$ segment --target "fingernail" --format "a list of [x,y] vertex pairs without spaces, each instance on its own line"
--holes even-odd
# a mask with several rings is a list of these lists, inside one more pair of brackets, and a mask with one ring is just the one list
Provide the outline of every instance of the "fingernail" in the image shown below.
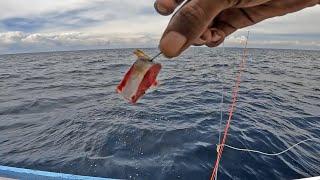
[[213,42],[217,42],[221,40],[222,36],[216,31],[213,31],[212,33],[212,37],[211,41]]
[[154,4],[154,7],[159,14],[164,15],[168,15],[172,12],[169,12],[169,10],[167,8],[160,4],[156,1]]
[[160,45],[162,51],[166,56],[171,57],[177,56],[180,51],[187,41],[187,38],[181,34],[177,32],[173,31],[172,31],[165,35],[165,37],[161,40]]

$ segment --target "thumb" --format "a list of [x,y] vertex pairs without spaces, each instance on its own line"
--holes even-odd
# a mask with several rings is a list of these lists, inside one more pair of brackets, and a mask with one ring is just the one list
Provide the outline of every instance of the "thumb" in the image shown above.
[[196,41],[206,30],[216,16],[223,10],[231,6],[232,0],[192,0],[183,6],[172,18],[160,41],[159,47],[162,53],[169,58],[178,56],[183,51]]

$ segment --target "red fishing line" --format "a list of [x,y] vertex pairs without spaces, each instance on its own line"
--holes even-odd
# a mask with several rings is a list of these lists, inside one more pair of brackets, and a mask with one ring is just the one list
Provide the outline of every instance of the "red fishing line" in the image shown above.
[[222,141],[220,145],[218,145],[218,152],[217,157],[214,168],[213,169],[210,180],[214,180],[217,174],[217,173],[219,166],[219,165],[225,145],[227,138],[227,137],[231,122],[233,116],[237,101],[239,89],[240,88],[241,80],[242,73],[243,73],[246,61],[247,51],[247,43],[249,35],[249,33],[248,31],[247,39],[246,41],[244,50],[241,63],[240,64],[239,71],[236,80],[236,84],[233,90],[232,97],[232,102],[230,106],[228,120],[226,126],[224,130],[224,135]]

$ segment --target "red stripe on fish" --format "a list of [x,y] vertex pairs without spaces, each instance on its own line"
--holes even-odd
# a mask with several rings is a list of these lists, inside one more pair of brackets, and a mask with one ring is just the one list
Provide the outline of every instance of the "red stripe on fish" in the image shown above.
[[124,78],[117,87],[117,92],[120,93],[122,92],[123,88],[124,88],[126,83],[128,82],[130,75],[131,74],[134,67],[133,65],[126,74]]
[[158,83],[156,79],[161,69],[161,65],[157,63],[152,62],[149,57],[139,50],[135,51],[135,53],[138,57],[138,59],[127,72],[123,79],[117,87],[117,92],[123,96],[126,99],[132,103],[136,103],[145,93],[151,86],[156,86]]
[[152,66],[145,75],[141,83],[140,84],[138,89],[136,93],[132,98],[131,101],[132,103],[136,103],[139,98],[143,96],[148,89],[152,86],[157,86],[158,84],[157,80],[156,79],[161,69],[161,65],[160,64],[156,64]]

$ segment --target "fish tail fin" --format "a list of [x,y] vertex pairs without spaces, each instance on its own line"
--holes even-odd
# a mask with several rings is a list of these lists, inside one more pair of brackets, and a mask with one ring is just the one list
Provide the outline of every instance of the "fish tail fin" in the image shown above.
[[139,59],[149,59],[151,58],[142,51],[143,50],[137,49],[134,51],[134,53],[138,58]]

